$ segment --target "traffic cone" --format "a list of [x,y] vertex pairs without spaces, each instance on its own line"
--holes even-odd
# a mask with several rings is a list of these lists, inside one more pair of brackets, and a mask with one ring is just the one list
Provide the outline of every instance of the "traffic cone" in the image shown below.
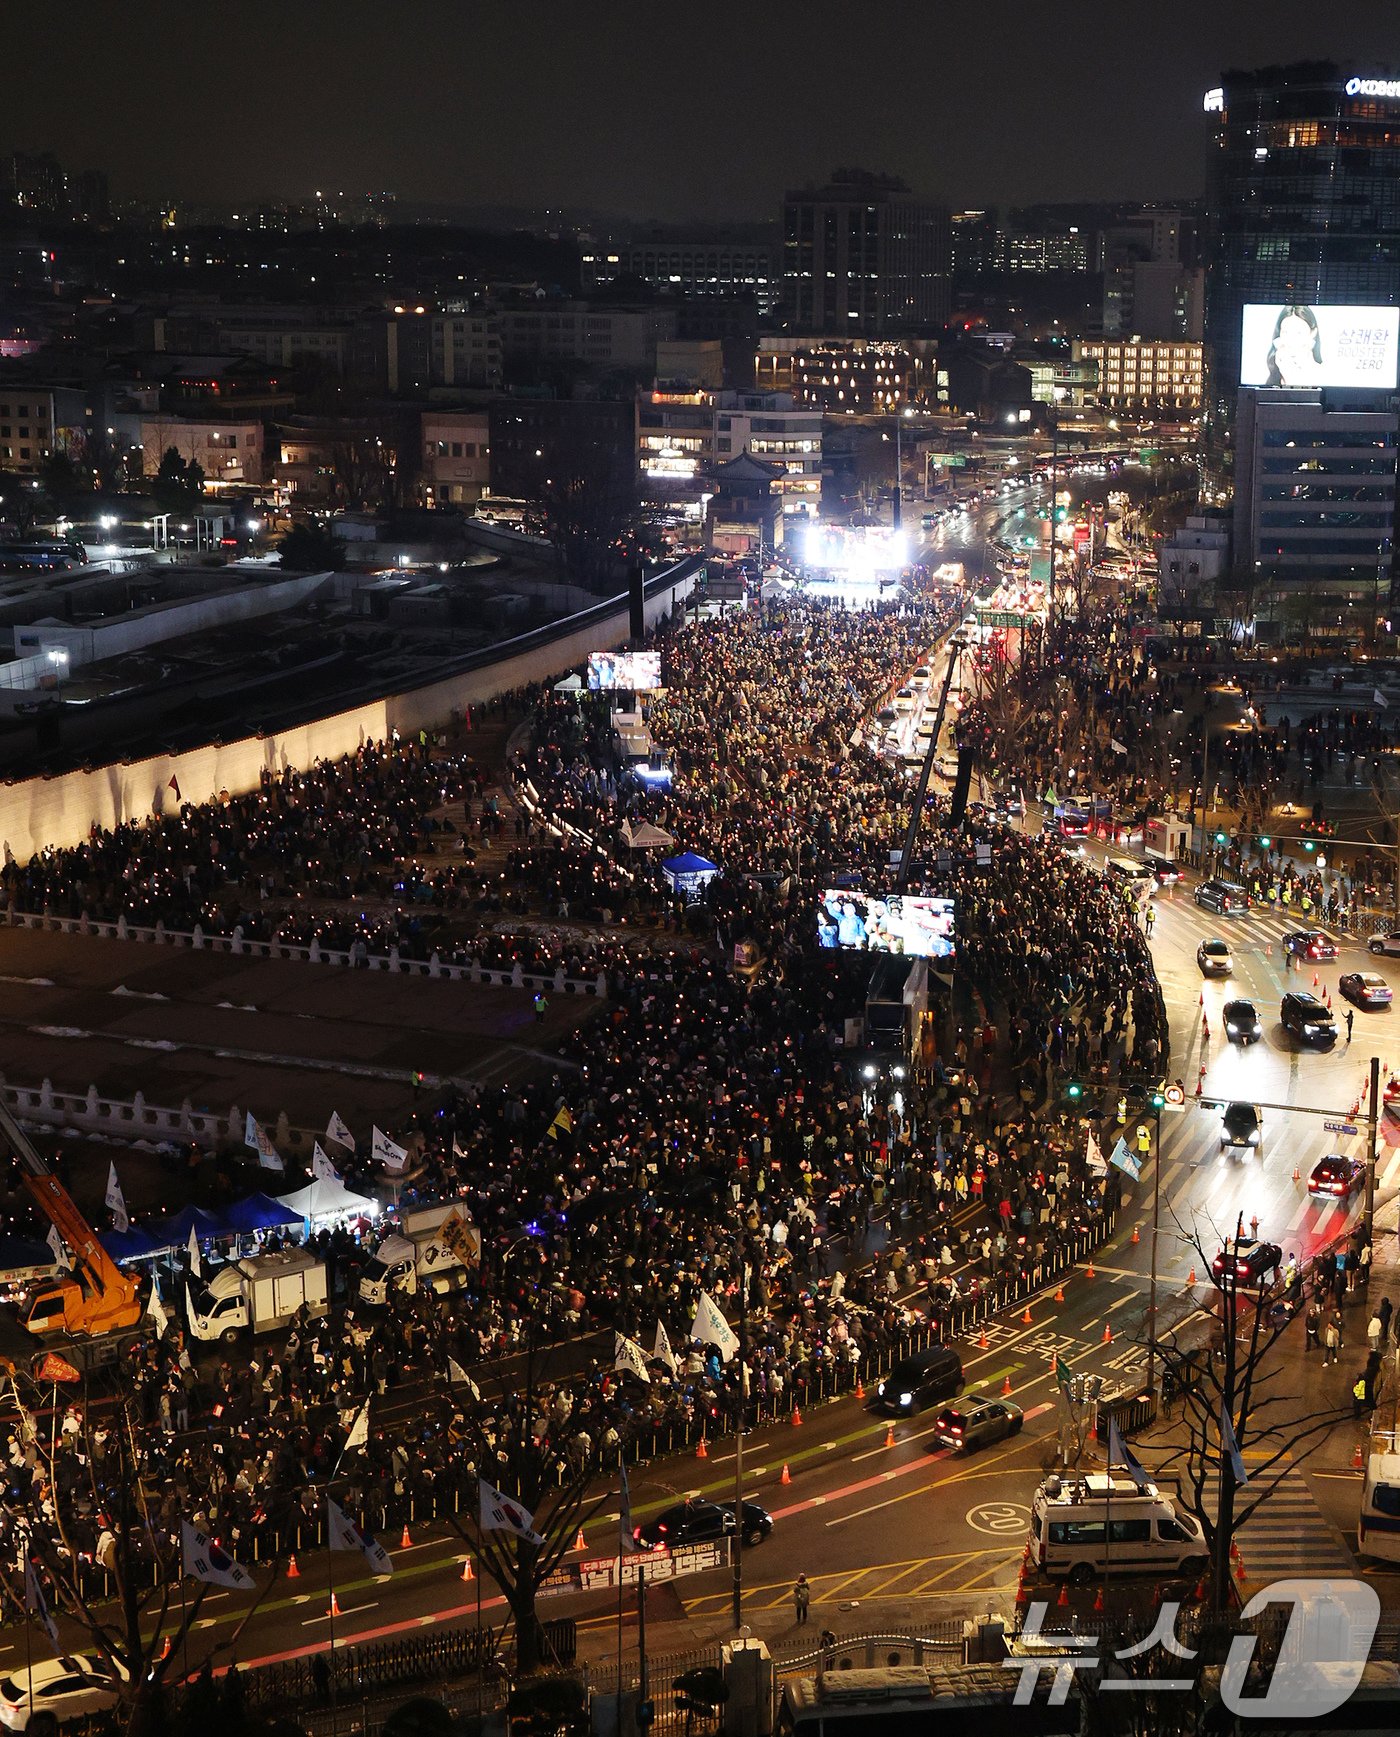
[[1201,1579],[1197,1584],[1195,1589],[1194,1596],[1197,1601],[1201,1602],[1206,1599],[1208,1591],[1207,1583],[1205,1579]]
[[162,1661],[170,1656],[172,1649],[172,1640],[168,1633],[164,1638],[162,1650],[160,1656]]
[[706,1439],[703,1434],[697,1445],[696,1452],[696,1457],[700,1459],[708,1459],[708,1449]]
[[1301,1173],[1299,1164],[1295,1160],[1295,1164],[1292,1179],[1296,1183],[1301,1181]]
[[1315,990],[1319,984],[1319,975],[1315,970],[1312,982],[1312,986]]
[[895,1444],[895,1435],[893,1423],[892,1422],[887,1425],[886,1437],[883,1444],[885,1448],[892,1448]]
[[1018,1608],[1029,1603],[1029,1591],[1025,1584],[1024,1579],[1018,1581],[1015,1603]]
[[794,1427],[800,1427],[802,1423],[802,1419],[800,1409],[794,1404],[791,1416],[791,1425]]
[[1009,1396],[1012,1391],[1012,1385],[1009,1373],[1003,1378],[1002,1391],[1003,1396]]
[[342,1615],[338,1602],[338,1596],[332,1591],[328,1613],[329,1617],[338,1617]]
[[866,1396],[862,1381],[858,1377],[856,1382],[855,1391],[855,1396],[858,1401],[864,1401]]
[[977,1346],[978,1349],[984,1349],[988,1348],[988,1340],[984,1324],[979,1335]]
[[1130,1240],[1131,1244],[1135,1246],[1139,1244],[1141,1240],[1139,1228],[1135,1223]]
[[1246,1578],[1246,1571],[1242,1561],[1236,1565],[1235,1576],[1237,1582],[1243,1583]]
[[583,1552],[587,1549],[583,1528],[581,1526],[578,1530],[574,1546],[574,1551]]
[[1354,1450],[1352,1465],[1352,1469],[1356,1470],[1360,1470],[1364,1469],[1363,1449],[1359,1441]]
[[1230,1547],[1229,1553],[1231,1561],[1238,1563],[1241,1559],[1241,1554],[1237,1541],[1232,1541]]
[[1028,1302],[1020,1319],[1022,1325],[1033,1325],[1033,1319]]
[[1067,1583],[1062,1583],[1056,1602],[1058,1608],[1066,1608],[1070,1606],[1070,1601]]
[[1186,1282],[1188,1287],[1194,1287],[1197,1282],[1196,1273],[1193,1265],[1188,1272],[1188,1277]]
[[1065,1300],[1065,1294],[1062,1282],[1058,1287],[1053,1299],[1056,1304],[1063,1304]]
[[288,1563],[285,1572],[285,1577],[289,1579],[300,1578],[300,1571],[297,1563],[295,1553],[289,1555]]
[[470,1555],[464,1559],[461,1577],[462,1582],[471,1582],[475,1578],[472,1566]]
[[1097,1588],[1093,1609],[1097,1613],[1102,1613],[1105,1608],[1102,1585]]
[[1194,1095],[1198,1101],[1202,1096],[1202,1085],[1204,1074],[1202,1073],[1197,1082]]
[[1198,996],[1198,1006],[1204,1007],[1204,1002],[1203,989]]
[[1086,1267],[1084,1276],[1089,1280],[1093,1280],[1096,1274],[1091,1260]]
[[1105,1322],[1101,1343],[1107,1344],[1112,1342],[1112,1335],[1110,1326]]
[[408,1550],[412,1548],[409,1528],[406,1523],[403,1528],[400,1546],[401,1550]]
[[792,1482],[789,1465],[785,1462],[782,1467],[780,1483],[786,1486]]

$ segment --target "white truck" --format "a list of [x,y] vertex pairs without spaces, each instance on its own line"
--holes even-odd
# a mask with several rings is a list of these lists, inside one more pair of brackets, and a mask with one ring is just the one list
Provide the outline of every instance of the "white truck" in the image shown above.
[[312,1315],[323,1315],[329,1306],[325,1263],[301,1249],[290,1249],[233,1262],[219,1269],[204,1287],[191,1287],[189,1303],[189,1326],[193,1336],[206,1341],[221,1339],[231,1343],[244,1332],[263,1333],[287,1326],[304,1304]]
[[399,1289],[412,1296],[421,1286],[442,1294],[466,1285],[470,1268],[479,1262],[481,1239],[479,1231],[467,1222],[460,1208],[450,1205],[412,1210],[402,1215],[402,1229],[383,1237],[359,1278],[359,1300],[368,1304],[386,1304],[391,1290]]

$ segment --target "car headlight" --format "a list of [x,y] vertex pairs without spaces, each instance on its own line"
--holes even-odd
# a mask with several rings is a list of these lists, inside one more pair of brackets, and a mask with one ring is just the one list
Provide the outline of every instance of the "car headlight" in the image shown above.
[[1247,1142],[1251,1145],[1255,1145],[1259,1142],[1260,1134],[1258,1128],[1250,1131]]
[[903,1392],[898,1396],[900,1406],[908,1406],[913,1404],[913,1396],[912,1392]]
[[873,1064],[866,1064],[863,1068],[862,1072],[864,1078],[868,1080],[876,1078],[878,1070]]
[[1230,1035],[1240,1035],[1240,1027],[1234,1023],[1227,1022],[1227,1033]]

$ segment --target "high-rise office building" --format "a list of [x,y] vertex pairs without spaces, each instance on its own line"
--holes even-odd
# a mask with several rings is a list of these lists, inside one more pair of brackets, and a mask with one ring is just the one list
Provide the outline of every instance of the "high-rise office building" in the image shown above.
[[950,243],[948,210],[917,199],[900,180],[857,170],[837,170],[826,186],[788,193],[783,212],[783,288],[788,330],[803,334],[883,335],[946,321],[950,307]]
[[1368,69],[1309,62],[1251,72],[1232,72],[1204,99],[1217,138],[1209,179],[1205,250],[1207,268],[1205,334],[1208,352],[1207,437],[1212,471],[1226,473],[1241,375],[1242,319],[1246,305],[1368,307],[1400,304],[1400,81],[1373,76]]

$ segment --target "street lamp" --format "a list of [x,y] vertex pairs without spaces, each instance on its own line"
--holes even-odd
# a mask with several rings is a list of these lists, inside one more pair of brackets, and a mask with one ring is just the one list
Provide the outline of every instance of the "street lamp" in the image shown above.
[[55,675],[59,695],[61,696],[63,679],[69,668],[70,654],[68,648],[55,646],[47,649],[46,658]]

